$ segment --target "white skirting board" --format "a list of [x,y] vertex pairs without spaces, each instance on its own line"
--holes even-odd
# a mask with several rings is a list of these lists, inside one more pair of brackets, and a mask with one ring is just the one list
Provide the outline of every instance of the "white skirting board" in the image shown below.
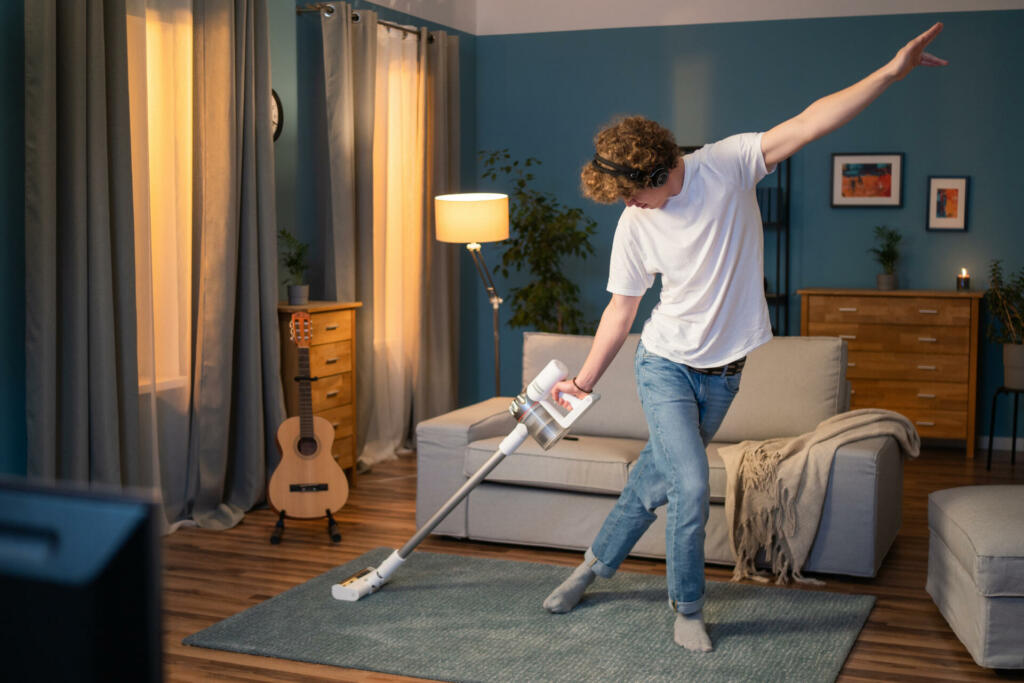
[[[993,442],[993,451],[1010,451],[1012,438],[1008,436],[1006,437],[994,437]],[[1019,435],[1024,432],[1024,422],[1019,426],[1016,449],[1020,453],[1024,453],[1024,437]],[[989,437],[986,435],[977,437],[977,448],[982,449],[987,452],[989,441]]]

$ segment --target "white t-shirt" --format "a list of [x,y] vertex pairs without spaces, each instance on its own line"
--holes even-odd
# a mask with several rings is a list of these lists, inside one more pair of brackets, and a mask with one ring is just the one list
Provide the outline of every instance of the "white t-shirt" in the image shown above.
[[734,135],[683,157],[684,179],[681,192],[670,198],[661,209],[624,208],[614,236],[607,290],[612,293],[639,297],[651,286],[657,273],[662,275],[661,299],[644,325],[642,339],[647,351],[696,368],[717,367],[741,358],[773,337],[763,286],[763,230],[755,190],[756,183],[768,174],[761,149],[761,133]]

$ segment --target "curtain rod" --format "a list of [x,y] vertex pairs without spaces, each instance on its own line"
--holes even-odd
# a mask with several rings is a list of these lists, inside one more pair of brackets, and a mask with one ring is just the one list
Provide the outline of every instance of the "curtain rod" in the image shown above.
[[[330,17],[337,9],[328,3],[315,3],[305,5],[300,7],[296,7],[296,14],[315,12],[322,12],[325,17]],[[419,37],[419,30],[388,21],[378,19],[377,23]],[[357,11],[353,11],[353,20],[359,22],[359,16]],[[434,42],[433,36],[428,36],[428,42]]]

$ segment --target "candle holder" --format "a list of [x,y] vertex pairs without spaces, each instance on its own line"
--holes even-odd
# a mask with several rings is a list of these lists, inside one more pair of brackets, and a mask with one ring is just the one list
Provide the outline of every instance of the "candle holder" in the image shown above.
[[956,287],[957,291],[969,291],[970,287],[970,277],[966,270],[962,270],[962,272],[957,275],[957,285]]

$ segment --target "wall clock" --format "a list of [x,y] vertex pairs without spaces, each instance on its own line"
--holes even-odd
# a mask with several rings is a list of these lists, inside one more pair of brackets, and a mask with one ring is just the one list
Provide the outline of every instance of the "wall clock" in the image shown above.
[[272,97],[270,113],[271,113],[271,121],[273,136],[273,140],[276,141],[280,135],[283,127],[283,108],[279,97],[276,91],[272,90]]

